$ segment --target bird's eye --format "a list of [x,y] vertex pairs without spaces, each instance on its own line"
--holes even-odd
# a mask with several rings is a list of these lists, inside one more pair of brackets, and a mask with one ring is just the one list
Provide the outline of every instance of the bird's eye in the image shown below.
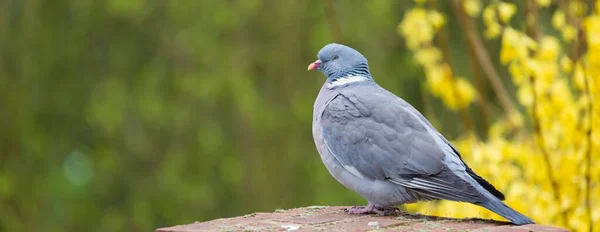
[[333,57],[333,60],[337,60],[339,57],[340,56],[336,55]]

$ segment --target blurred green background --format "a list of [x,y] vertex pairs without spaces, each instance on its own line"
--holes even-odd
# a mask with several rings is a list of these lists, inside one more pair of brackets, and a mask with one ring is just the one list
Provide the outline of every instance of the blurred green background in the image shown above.
[[[151,231],[155,228],[263,211],[312,205],[363,205],[366,201],[336,182],[325,169],[314,146],[311,132],[312,104],[325,78],[319,72],[306,72],[307,65],[315,60],[317,51],[327,43],[338,41],[356,48],[369,59],[373,75],[380,84],[410,102],[425,113],[448,138],[454,138],[461,130],[457,115],[446,109],[423,89],[423,74],[396,31],[405,10],[413,6],[413,1],[236,0],[221,1],[175,0],[0,0],[0,231]],[[456,23],[449,14],[451,53],[458,71],[468,76],[469,70],[461,65],[468,53],[460,33],[451,33]]]

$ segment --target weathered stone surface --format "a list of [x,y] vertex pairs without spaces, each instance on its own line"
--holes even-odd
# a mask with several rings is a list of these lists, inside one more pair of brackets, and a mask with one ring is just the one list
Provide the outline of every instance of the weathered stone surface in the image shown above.
[[157,232],[186,232],[209,231],[369,231],[373,230],[380,231],[439,231],[443,232],[454,231],[487,231],[491,232],[512,231],[526,232],[533,231],[544,231],[551,232],[568,231],[561,228],[539,225],[532,225],[516,226],[503,222],[478,219],[456,219],[410,214],[401,212],[393,216],[359,215],[349,215],[344,212],[345,207],[331,207],[314,206],[287,210],[281,210],[271,213],[256,213],[238,217],[219,219],[203,222],[157,229]]

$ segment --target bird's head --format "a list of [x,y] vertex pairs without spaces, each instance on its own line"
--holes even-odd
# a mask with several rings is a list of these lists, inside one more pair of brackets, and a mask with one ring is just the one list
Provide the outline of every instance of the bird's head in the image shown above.
[[317,56],[318,60],[312,63],[308,66],[308,70],[314,70],[316,69],[320,71],[329,79],[335,79],[350,76],[363,76],[371,78],[370,72],[369,71],[367,59],[360,53],[354,49],[344,45],[332,43],[325,46],[319,51]]

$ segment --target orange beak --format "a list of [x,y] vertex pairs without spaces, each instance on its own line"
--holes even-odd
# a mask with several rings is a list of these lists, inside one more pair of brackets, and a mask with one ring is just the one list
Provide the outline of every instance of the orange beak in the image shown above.
[[309,65],[307,70],[310,71],[310,70],[314,70],[320,67],[322,63],[320,60],[318,60],[314,62]]

